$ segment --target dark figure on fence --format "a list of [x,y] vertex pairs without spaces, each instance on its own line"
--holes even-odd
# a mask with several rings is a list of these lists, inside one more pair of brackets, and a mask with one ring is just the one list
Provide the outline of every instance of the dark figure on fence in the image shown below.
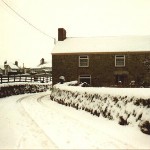
[[59,83],[62,84],[65,82],[65,77],[64,76],[60,76],[59,79]]
[[129,85],[130,85],[130,87],[134,88],[136,85],[134,80],[132,80]]

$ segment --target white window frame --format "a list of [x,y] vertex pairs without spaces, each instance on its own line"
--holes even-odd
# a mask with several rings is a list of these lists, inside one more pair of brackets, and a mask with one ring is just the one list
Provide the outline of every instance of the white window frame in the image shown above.
[[81,84],[80,79],[90,79],[90,86],[91,84],[91,75],[79,75],[78,79],[79,77],[79,84],[80,82]]
[[[125,55],[115,55],[115,67],[125,67]],[[120,60],[123,60],[123,65],[118,65],[117,62],[118,61]]]
[[[89,56],[87,55],[83,55],[79,56],[79,67],[89,67]],[[81,65],[82,61],[81,63],[81,60],[87,60],[87,65]]]

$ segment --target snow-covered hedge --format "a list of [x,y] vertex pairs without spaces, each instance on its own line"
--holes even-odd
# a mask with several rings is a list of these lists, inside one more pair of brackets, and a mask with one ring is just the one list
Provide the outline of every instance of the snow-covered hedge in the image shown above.
[[21,94],[30,93],[43,92],[50,88],[51,84],[49,83],[6,83],[4,84],[0,84],[0,98],[13,95],[17,95]]
[[140,127],[141,131],[145,133],[150,134],[150,88],[95,88],[89,87],[71,86],[69,86],[73,84],[66,83],[68,84],[58,84],[54,86],[53,87],[50,97],[51,99],[52,100],[64,105],[74,107],[74,108],[84,110],[91,113],[91,114],[99,116],[102,116],[111,120],[115,120],[121,125],[137,125]]

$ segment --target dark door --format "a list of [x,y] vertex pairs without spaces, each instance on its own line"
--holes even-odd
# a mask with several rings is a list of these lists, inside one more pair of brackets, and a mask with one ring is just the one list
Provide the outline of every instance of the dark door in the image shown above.
[[127,76],[125,75],[116,75],[116,84],[122,86],[126,86],[127,84]]

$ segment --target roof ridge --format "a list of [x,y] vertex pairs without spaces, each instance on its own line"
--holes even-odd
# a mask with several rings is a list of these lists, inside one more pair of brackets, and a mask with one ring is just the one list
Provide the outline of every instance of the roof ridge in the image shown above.
[[82,37],[68,37],[65,39],[74,38],[97,38],[110,37],[150,37],[150,35],[113,35],[109,36],[96,36]]

